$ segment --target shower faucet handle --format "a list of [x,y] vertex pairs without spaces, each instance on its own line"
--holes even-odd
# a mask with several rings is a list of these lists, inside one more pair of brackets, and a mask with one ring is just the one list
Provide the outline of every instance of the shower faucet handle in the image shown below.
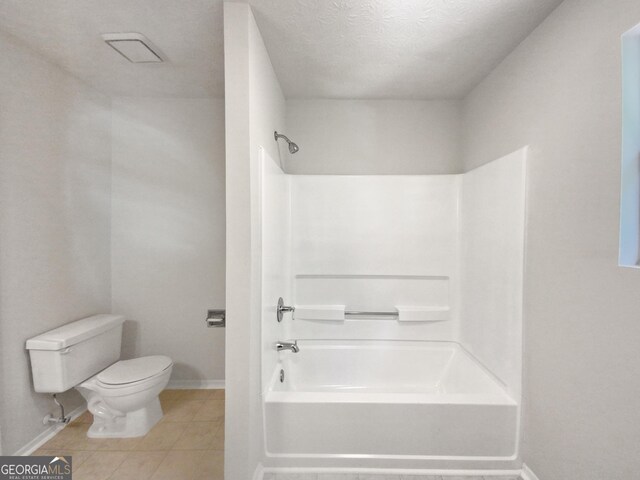
[[277,351],[289,350],[294,353],[298,353],[300,350],[297,343],[297,340],[293,342],[276,342],[275,346]]
[[292,306],[288,306],[284,305],[283,297],[279,297],[277,304],[277,321],[280,322],[282,321],[285,312],[294,312],[296,308]]

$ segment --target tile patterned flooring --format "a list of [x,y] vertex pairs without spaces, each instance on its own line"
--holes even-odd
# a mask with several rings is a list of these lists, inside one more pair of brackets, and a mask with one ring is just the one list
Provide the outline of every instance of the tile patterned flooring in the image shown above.
[[164,413],[162,420],[144,437],[128,439],[91,439],[85,436],[93,417],[87,412],[71,423],[32,455],[71,455],[73,459],[73,480],[201,480],[223,480],[224,438],[224,390],[166,390],[161,393],[160,398]]

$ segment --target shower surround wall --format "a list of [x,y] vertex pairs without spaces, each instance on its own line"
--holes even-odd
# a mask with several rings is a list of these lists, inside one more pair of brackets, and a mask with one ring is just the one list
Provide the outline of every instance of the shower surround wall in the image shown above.
[[446,321],[427,324],[415,323],[400,324],[395,321],[377,321],[347,320],[343,323],[299,320],[287,323],[291,338],[396,338],[451,339],[456,329],[458,267],[457,236],[457,206],[460,178],[454,175],[428,176],[292,176],[293,269],[291,273],[296,306],[346,305],[349,309],[390,311],[399,306],[436,307],[449,310]]
[[284,340],[288,332],[283,328],[287,323],[277,323],[275,307],[280,296],[286,302],[293,301],[292,284],[290,275],[292,254],[291,249],[291,192],[292,182],[291,176],[284,173],[267,151],[261,148],[260,152],[258,176],[256,184],[262,187],[259,193],[260,213],[261,249],[264,253],[261,266],[262,300],[262,366],[263,392],[266,386],[263,380],[270,378],[278,361],[278,355],[273,345],[278,341]]
[[[414,468],[520,468],[517,452],[521,373],[522,286],[525,215],[526,148],[463,175],[419,176],[334,176],[286,175],[271,157],[263,155],[261,183],[262,255],[263,301],[263,396],[265,400],[267,467]],[[465,353],[456,354],[461,370],[444,379],[447,396],[407,396],[408,388],[419,388],[425,378],[441,374],[412,364],[403,365],[400,359],[438,358],[440,346],[459,344],[476,359],[461,361]],[[453,411],[460,422],[491,418],[499,429],[477,423],[467,425],[470,430],[492,433],[477,445],[451,436],[429,445],[428,430],[444,428]],[[374,429],[350,424],[369,408],[368,418],[397,417],[398,422],[385,427],[396,443],[386,446],[364,440],[382,435]],[[390,311],[412,307],[422,319],[340,318],[340,308],[349,310]],[[397,376],[410,375],[400,391],[395,383],[384,384],[383,365],[399,361]],[[287,303],[296,304],[296,312],[277,324],[275,317],[275,303],[281,291]],[[403,412],[420,418],[427,423],[421,431],[398,430]],[[300,340],[301,351],[273,353],[274,340]],[[350,434],[328,441],[335,430],[319,431],[339,417]],[[348,382],[354,390],[377,393],[349,398]],[[344,411],[355,400],[360,408],[350,414]],[[278,382],[278,369],[285,368],[285,384]],[[327,367],[337,360],[343,373]],[[494,380],[482,380],[485,368]],[[465,405],[475,405],[478,411],[464,411]],[[367,356],[364,351],[380,349],[377,355]],[[376,363],[382,356],[390,354],[387,362]],[[325,378],[316,386],[312,378]],[[402,439],[412,443],[402,448]]]
[[515,398],[519,398],[521,394],[522,362],[522,324],[526,198],[526,157],[528,149],[523,149],[463,174],[459,202],[459,248],[460,304],[457,340],[508,386],[509,393]]

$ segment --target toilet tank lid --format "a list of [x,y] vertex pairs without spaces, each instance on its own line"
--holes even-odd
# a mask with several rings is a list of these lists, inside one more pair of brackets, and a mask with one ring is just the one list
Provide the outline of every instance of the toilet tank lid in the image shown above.
[[99,314],[66,324],[62,326],[27,340],[26,347],[29,350],[60,350],[88,339],[123,324],[125,318],[121,315],[109,314]]

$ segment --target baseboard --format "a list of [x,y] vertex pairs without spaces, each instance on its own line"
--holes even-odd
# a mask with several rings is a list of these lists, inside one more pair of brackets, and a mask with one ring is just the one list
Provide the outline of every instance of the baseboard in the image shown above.
[[225,389],[225,380],[170,380],[167,387],[169,389]]
[[539,480],[538,476],[525,464],[524,463],[522,467],[521,478],[524,480]]
[[[51,424],[48,428],[26,444],[15,452],[13,456],[26,456],[30,455],[53,437],[67,425],[61,424]],[[86,406],[84,405],[77,407],[68,414],[72,422],[86,411]]]

